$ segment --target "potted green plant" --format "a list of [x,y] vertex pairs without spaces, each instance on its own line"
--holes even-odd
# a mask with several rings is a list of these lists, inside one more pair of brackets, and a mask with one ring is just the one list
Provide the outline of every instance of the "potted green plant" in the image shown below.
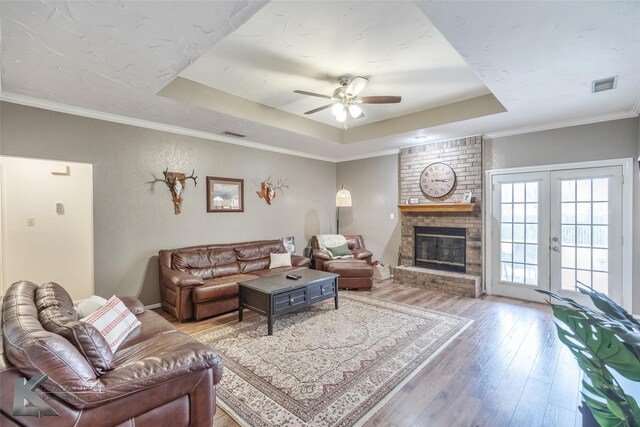
[[563,297],[547,291],[538,291],[565,304],[556,304],[548,301],[555,317],[558,335],[561,342],[567,346],[576,359],[583,373],[582,392],[583,400],[597,422],[601,427],[640,427],[640,408],[637,403],[640,398],[640,322],[604,294],[588,288],[580,283],[578,288],[581,293],[589,296],[596,309],[582,305],[569,298]]

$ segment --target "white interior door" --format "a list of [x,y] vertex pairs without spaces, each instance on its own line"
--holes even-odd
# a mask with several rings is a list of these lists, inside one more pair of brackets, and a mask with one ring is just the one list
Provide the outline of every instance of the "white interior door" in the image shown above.
[[491,249],[491,282],[493,294],[541,302],[546,298],[534,290],[541,289],[564,295],[583,303],[590,302],[577,291],[577,281],[606,294],[615,301],[622,302],[622,167],[616,166],[523,173],[500,174],[492,176]]

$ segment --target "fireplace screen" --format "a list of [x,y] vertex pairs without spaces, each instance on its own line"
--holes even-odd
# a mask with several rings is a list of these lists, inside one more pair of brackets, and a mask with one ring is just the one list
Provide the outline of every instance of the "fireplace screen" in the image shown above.
[[414,264],[416,267],[420,267],[457,272],[466,272],[466,228],[438,227],[415,227],[415,241]]

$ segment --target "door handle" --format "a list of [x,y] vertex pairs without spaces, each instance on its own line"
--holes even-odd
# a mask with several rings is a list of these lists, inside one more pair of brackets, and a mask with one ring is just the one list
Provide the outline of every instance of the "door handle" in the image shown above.
[[552,250],[556,252],[560,252],[560,248],[557,246],[552,246]]

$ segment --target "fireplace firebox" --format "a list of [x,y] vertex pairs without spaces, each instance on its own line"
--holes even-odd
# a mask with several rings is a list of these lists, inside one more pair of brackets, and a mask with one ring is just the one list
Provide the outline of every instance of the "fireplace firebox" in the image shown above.
[[448,271],[466,273],[466,228],[440,227],[414,227],[415,237],[414,266]]

